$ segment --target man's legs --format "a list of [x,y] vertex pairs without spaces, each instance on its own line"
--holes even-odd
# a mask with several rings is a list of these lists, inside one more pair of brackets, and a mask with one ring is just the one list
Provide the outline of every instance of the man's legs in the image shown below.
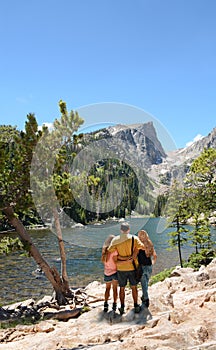
[[[140,311],[140,307],[137,302],[138,300],[138,292],[137,288],[135,275],[135,271],[127,271],[123,272],[123,271],[118,273],[118,276],[120,288],[119,296],[121,304],[121,308],[119,310],[122,315],[124,313],[125,293],[125,288],[128,278],[130,283],[130,284],[132,291],[132,296],[134,303],[135,313],[141,312]],[[123,288],[122,286],[123,284]]]
[[125,291],[125,287],[127,283],[127,271],[117,271],[118,282],[119,284],[120,289],[119,293],[119,297],[121,305],[120,309],[119,307],[120,314],[122,314],[124,313]]
[[132,291],[132,296],[134,303],[134,305],[135,313],[139,313],[141,308],[140,307],[138,303],[138,293],[136,279],[136,274],[135,270],[133,270],[128,272],[129,276],[129,280]]
[[119,297],[120,299],[121,305],[124,305],[125,297],[125,287],[120,287]]
[[113,299],[114,303],[117,303],[118,291],[118,282],[117,280],[113,280],[112,282],[113,294]]
[[132,291],[132,295],[134,303],[134,305],[137,304],[138,298],[138,294],[137,287],[138,286],[134,285],[132,286],[131,287]]
[[121,316],[124,312],[124,310],[125,304],[124,306],[125,296],[125,287],[120,287],[119,297],[120,299],[121,307],[119,309]]
[[117,280],[113,280],[112,282],[113,294],[113,306],[112,308],[115,312],[117,307],[118,289],[118,282]]
[[137,287],[138,286],[134,285],[132,286],[131,287],[132,291],[132,295],[134,303],[134,307],[135,313],[139,313],[141,309],[140,305],[137,303],[138,299],[138,292]]

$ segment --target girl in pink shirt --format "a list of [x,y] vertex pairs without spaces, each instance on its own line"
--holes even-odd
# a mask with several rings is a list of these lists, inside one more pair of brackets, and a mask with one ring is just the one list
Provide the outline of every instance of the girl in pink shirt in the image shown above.
[[117,286],[118,288],[117,271],[116,264],[118,252],[116,250],[112,252],[108,252],[108,248],[114,236],[115,235],[109,235],[105,242],[103,246],[102,251],[101,261],[103,262],[104,266],[104,281],[106,284],[105,296],[104,307],[104,312],[108,312],[108,301],[110,294],[111,286],[113,290],[113,305],[112,309],[116,312],[117,304]]

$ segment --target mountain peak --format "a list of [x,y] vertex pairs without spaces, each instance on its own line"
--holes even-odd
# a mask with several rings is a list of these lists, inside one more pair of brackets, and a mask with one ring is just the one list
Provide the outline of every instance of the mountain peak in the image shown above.
[[108,128],[110,133],[113,137],[120,137],[121,140],[124,141],[132,143],[137,146],[136,147],[137,151],[144,152],[146,151],[146,146],[150,144],[160,155],[161,158],[166,157],[166,154],[157,136],[157,134],[152,121],[145,123],[139,123],[126,125],[118,124],[116,126],[112,126]]

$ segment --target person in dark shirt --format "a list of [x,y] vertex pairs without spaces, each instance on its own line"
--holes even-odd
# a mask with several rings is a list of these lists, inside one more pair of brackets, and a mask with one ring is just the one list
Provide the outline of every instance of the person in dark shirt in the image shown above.
[[139,250],[138,255],[138,261],[142,268],[141,287],[142,285],[142,298],[141,296],[142,304],[149,308],[149,303],[148,286],[149,280],[152,273],[152,265],[155,264],[155,263],[157,259],[157,255],[152,242],[147,233],[145,230],[140,230],[138,233],[138,237],[145,247],[145,250],[141,249]]

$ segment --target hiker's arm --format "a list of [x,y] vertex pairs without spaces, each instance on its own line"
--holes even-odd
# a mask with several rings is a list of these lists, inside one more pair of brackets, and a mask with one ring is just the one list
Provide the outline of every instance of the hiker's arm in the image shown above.
[[131,255],[127,256],[124,256],[118,255],[117,259],[118,257],[118,261],[127,261],[131,259]]
[[111,242],[108,248],[107,247],[108,252],[114,252],[116,249],[116,245],[112,244],[112,240]]
[[156,251],[154,249],[153,254],[152,264],[154,265],[156,263],[157,257]]
[[131,255],[130,257],[124,257],[119,255],[115,255],[113,256],[113,260],[116,264],[118,261],[118,264],[123,264],[127,262],[131,259]]
[[119,259],[119,255],[117,258],[118,258],[117,261],[118,261],[118,265],[122,265],[129,262],[130,261],[132,261],[132,257],[130,256],[126,257],[120,257],[123,259],[124,258],[124,260]]
[[139,250],[139,249],[144,250],[145,250],[145,245],[143,244],[139,238],[137,238],[135,242],[135,248]]
[[145,246],[144,245],[138,237],[135,241],[134,248],[132,256],[133,261],[134,260],[136,259],[139,252],[139,250],[145,250]]
[[125,265],[123,264],[130,262],[128,261],[132,261],[132,259],[127,259],[129,260],[120,260],[122,261],[118,260],[118,265]]
[[105,248],[102,248],[101,260],[104,264],[104,262],[106,259],[105,260],[106,256],[106,252]]
[[139,252],[139,249],[136,247],[135,247],[132,255],[131,257],[134,261],[136,259]]
[[127,263],[127,262],[132,260],[132,256],[131,255],[129,256],[122,256],[118,255],[117,257],[118,261],[117,259],[119,265],[123,264]]

